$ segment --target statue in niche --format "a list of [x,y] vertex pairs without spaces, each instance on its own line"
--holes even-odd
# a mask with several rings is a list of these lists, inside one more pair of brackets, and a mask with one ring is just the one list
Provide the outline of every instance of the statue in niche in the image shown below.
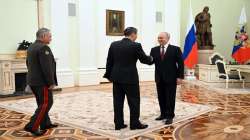
[[212,27],[211,20],[211,16],[209,12],[209,7],[206,6],[201,13],[200,13],[195,17],[196,35],[197,40],[198,44],[198,48],[201,50],[211,50],[215,47],[214,46],[212,38],[212,33],[211,29]]

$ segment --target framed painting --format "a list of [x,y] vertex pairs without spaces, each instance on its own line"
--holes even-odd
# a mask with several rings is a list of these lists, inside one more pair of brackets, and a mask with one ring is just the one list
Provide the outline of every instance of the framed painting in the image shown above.
[[124,11],[110,10],[106,10],[106,35],[113,36],[123,36],[124,27],[125,21],[125,13]]

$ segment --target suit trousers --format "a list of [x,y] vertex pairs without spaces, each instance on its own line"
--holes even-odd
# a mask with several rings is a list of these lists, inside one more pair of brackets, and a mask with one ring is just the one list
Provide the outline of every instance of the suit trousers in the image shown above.
[[161,116],[166,118],[169,119],[173,119],[175,116],[175,112],[174,114],[175,109],[176,95],[176,91],[177,85],[176,83],[172,83],[158,82],[157,84],[156,82],[158,98],[161,114]]
[[123,112],[124,104],[125,97],[126,95],[127,99],[130,111],[130,126],[135,126],[139,124],[140,108],[140,93],[139,84],[129,84],[113,83],[113,97],[114,115],[114,122],[116,126],[119,126],[124,124],[124,114]]

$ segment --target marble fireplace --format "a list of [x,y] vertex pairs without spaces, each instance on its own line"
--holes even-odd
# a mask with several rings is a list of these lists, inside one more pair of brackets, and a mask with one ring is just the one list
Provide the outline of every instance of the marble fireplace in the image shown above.
[[26,61],[25,59],[17,59],[13,56],[9,55],[1,55],[0,58],[0,93],[1,95],[5,95],[14,94],[12,93],[23,91],[26,85],[26,76],[27,72]]

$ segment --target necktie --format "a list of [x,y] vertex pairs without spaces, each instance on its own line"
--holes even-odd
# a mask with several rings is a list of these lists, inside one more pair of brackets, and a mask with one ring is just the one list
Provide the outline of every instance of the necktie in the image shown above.
[[160,55],[162,61],[164,58],[165,53],[164,52],[164,46],[161,46],[161,48]]

